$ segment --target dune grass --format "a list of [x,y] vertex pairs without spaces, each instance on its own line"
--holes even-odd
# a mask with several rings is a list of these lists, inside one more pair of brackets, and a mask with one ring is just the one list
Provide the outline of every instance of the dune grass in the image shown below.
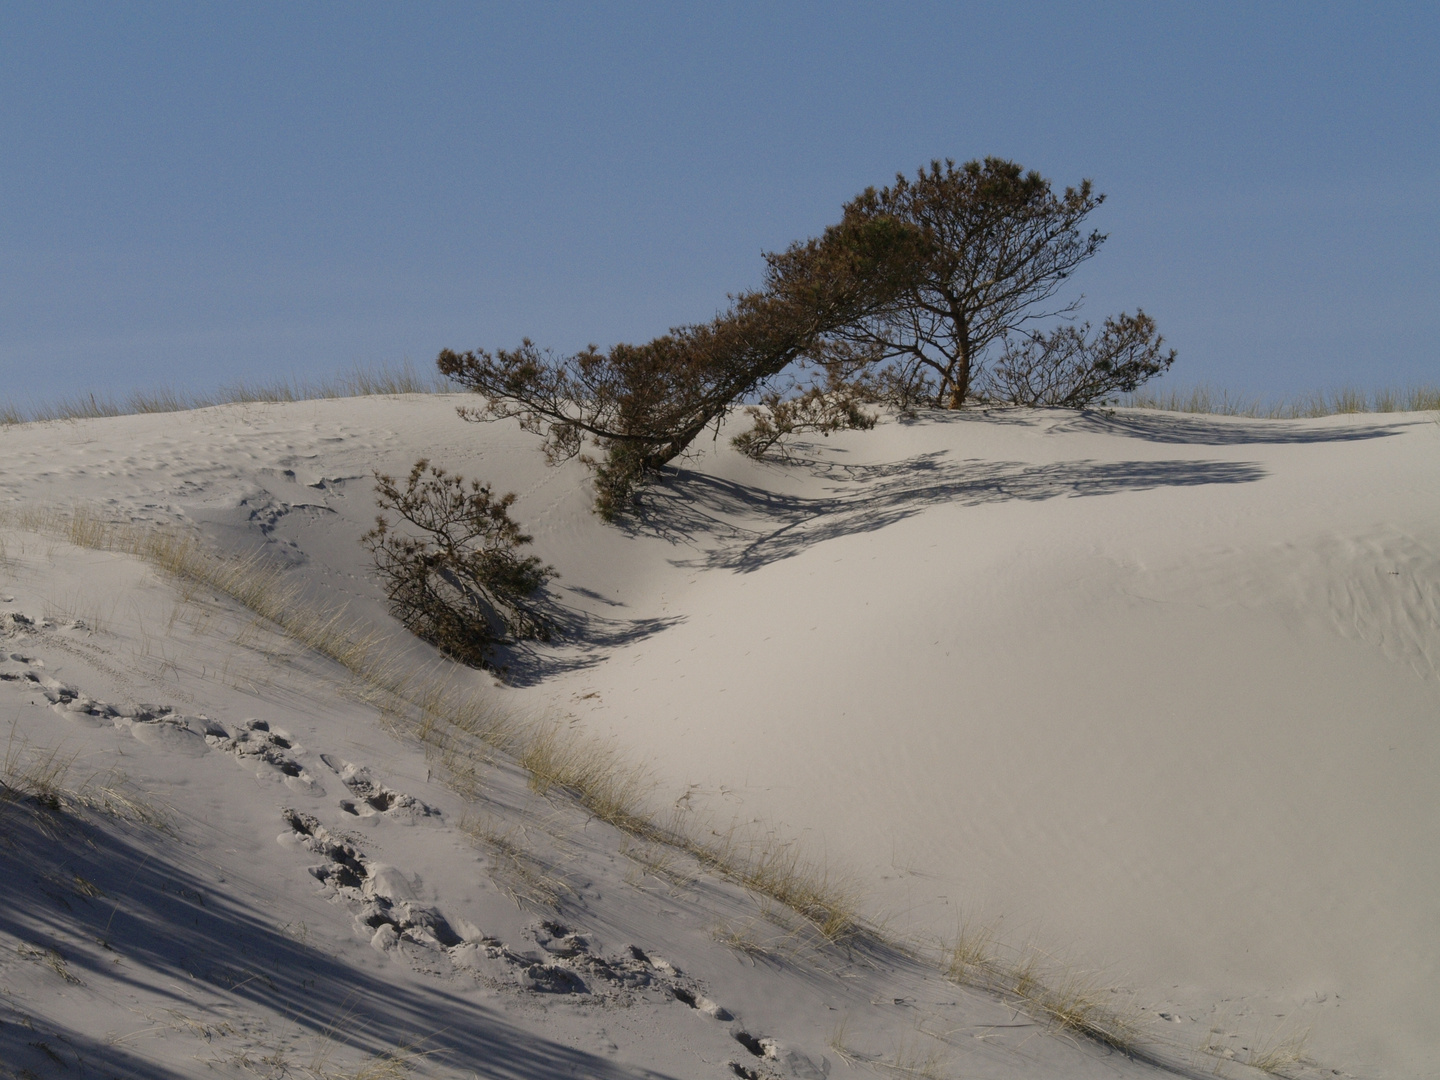
[[463,389],[436,372],[421,372],[408,361],[400,365],[369,368],[357,367],[348,373],[321,380],[283,380],[271,382],[240,381],[212,393],[195,393],[166,389],[133,392],[123,397],[95,393],[77,394],[24,408],[12,402],[0,402],[0,426],[31,422],[87,419],[151,413],[171,413],[228,404],[289,402],[350,397],[457,392]]
[[970,916],[961,921],[954,939],[941,947],[941,965],[948,979],[958,984],[982,989],[1016,1002],[1059,1030],[1078,1033],[1127,1053],[1135,1053],[1145,1034],[1134,1009],[1120,1006],[1125,999],[1098,974],[1055,959],[1032,944],[1022,949],[1007,948],[1002,942],[998,922],[982,922]]
[[1296,398],[1273,400],[1247,397],[1203,386],[1182,390],[1159,391],[1144,389],[1116,400],[1113,404],[1134,408],[1187,413],[1274,419],[1302,419],[1344,414],[1381,413],[1440,410],[1440,385],[1368,392],[1352,388],[1313,392]]
[[114,772],[91,777],[82,783],[72,784],[69,779],[76,759],[57,747],[35,748],[19,739],[13,724],[0,763],[0,838],[6,835],[4,812],[19,808],[42,814],[41,825],[48,831],[54,831],[61,820],[90,811],[112,818],[163,830],[169,825],[168,811],[153,799],[132,789],[124,777]]
[[[275,403],[351,397],[464,392],[466,388],[432,370],[419,370],[408,360],[397,366],[359,367],[331,378],[314,380],[239,381],[211,393],[184,392],[168,388],[133,392],[122,397],[93,393],[76,394],[26,408],[0,399],[0,427],[21,423],[98,418],[151,413],[171,413],[228,404]],[[1202,385],[1186,389],[1155,390],[1149,387],[1107,402],[1112,405],[1161,411],[1274,419],[1301,419],[1343,414],[1378,413],[1440,410],[1440,385],[1426,385],[1371,391],[1348,388],[1316,391],[1291,398],[1264,400]]]

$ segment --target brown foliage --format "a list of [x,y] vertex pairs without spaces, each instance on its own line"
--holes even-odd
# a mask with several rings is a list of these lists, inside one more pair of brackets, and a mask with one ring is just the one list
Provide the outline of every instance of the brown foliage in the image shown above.
[[1133,316],[1125,314],[1106,320],[1100,332],[1091,337],[1089,324],[1062,326],[1048,334],[1030,334],[1018,345],[1010,338],[1003,342],[1003,354],[986,381],[988,395],[1008,402],[1030,406],[1085,407],[1111,395],[1133,392],[1141,383],[1167,370],[1176,358],[1175,350],[1162,351],[1164,339],[1156,331],[1154,321],[1141,310]]
[[377,506],[399,516],[395,524],[382,514],[361,540],[371,551],[392,612],[409,630],[457,660],[475,666],[488,666],[491,648],[509,638],[549,638],[550,626],[528,601],[555,572],[534,556],[519,556],[517,549],[533,541],[508,514],[515,493],[496,498],[488,486],[450,474],[422,458],[414,465],[403,490],[392,477],[376,473]]
[[622,511],[637,483],[683,452],[702,431],[797,360],[813,352],[823,336],[879,310],[892,301],[918,263],[919,240],[915,230],[883,217],[862,220],[849,216],[822,237],[768,256],[764,288],[734,297],[730,309],[709,323],[680,327],[644,345],[621,344],[603,352],[594,346],[567,358],[540,350],[528,338],[515,350],[439,353],[439,371],[484,396],[485,404],[460,411],[466,419],[485,421],[512,417],[543,438],[551,462],[579,456],[588,440],[604,451],[602,462],[581,457],[595,467],[596,509],[609,520]]
[[786,443],[790,436],[804,432],[817,433],[826,437],[832,432],[849,429],[869,430],[875,426],[876,416],[863,410],[867,399],[855,384],[833,379],[827,386],[811,386],[798,395],[786,398],[780,391],[767,392],[759,405],[746,408],[753,421],[751,429],[731,439],[735,447],[751,458],[760,459],[777,446],[782,456],[787,457]]
[[1081,221],[1105,200],[1087,180],[1057,196],[1047,179],[1008,160],[989,158],[957,167],[953,161],[935,161],[911,180],[899,174],[893,186],[867,190],[845,207],[847,221],[888,221],[916,228],[921,239],[920,260],[905,286],[883,307],[839,328],[827,344],[829,354],[820,358],[845,373],[863,372],[870,385],[901,405],[924,403],[952,409],[963,406],[988,346],[1031,321],[1073,311],[1075,303],[1051,309],[1046,303],[1079,264],[1093,256],[1106,238],[1101,232],[1082,233]]

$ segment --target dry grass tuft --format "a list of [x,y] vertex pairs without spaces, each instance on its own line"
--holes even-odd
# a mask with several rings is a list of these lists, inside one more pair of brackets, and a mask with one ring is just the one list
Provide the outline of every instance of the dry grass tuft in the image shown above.
[[41,813],[41,824],[52,831],[61,819],[88,811],[161,830],[168,828],[169,812],[151,796],[131,789],[123,774],[113,772],[95,776],[76,786],[67,783],[76,756],[63,754],[59,748],[32,748],[19,738],[12,724],[3,760],[0,764],[0,815],[8,808],[24,806]]
[[636,872],[626,877],[627,882],[641,888],[645,876],[652,876],[667,883],[673,894],[694,884],[697,878],[685,867],[686,854],[676,846],[647,840],[636,845],[634,836],[627,836],[621,847],[621,854],[634,861],[636,865]]
[[634,835],[649,836],[654,828],[644,810],[645,797],[651,788],[643,768],[626,764],[613,748],[593,739],[584,738],[557,725],[535,727],[523,740],[516,759],[529,773],[531,788],[543,795],[553,788],[564,789],[598,818]]
[[1012,1000],[1060,1030],[1078,1033],[1128,1053],[1134,1050],[1143,1036],[1136,1009],[1119,1007],[1117,992],[1099,977],[1070,965],[1056,962],[1032,945],[1007,959],[998,936],[998,923],[980,923],[968,918],[959,926],[955,941],[941,950],[942,964],[948,977],[957,983],[987,990]]
[[1079,1033],[1102,1043],[1127,1052],[1134,1050],[1141,1035],[1137,1022],[1114,1007],[1115,995],[1105,984],[1091,976],[1072,969],[1062,969],[1056,974],[1042,971],[1026,961],[1012,976],[1012,992],[1032,1010],[1061,1030]]
[[736,952],[755,960],[773,960],[780,954],[775,942],[763,939],[755,932],[760,920],[753,920],[744,926],[726,922],[717,923],[711,930],[711,936],[715,941]]
[[1257,1044],[1250,1053],[1246,1063],[1256,1069],[1274,1075],[1283,1075],[1295,1068],[1309,1063],[1304,1051],[1310,1033],[1308,1028],[1300,1031],[1280,1032],[1263,1041],[1256,1040]]
[[432,1055],[436,1051],[422,1051],[412,1046],[404,1046],[374,1056],[354,1071],[341,1074],[332,1074],[333,1080],[399,1080],[412,1070],[418,1060]]
[[942,963],[949,978],[958,983],[967,984],[986,981],[996,965],[997,923],[980,924],[968,916],[959,923],[955,940],[942,948]]
[[493,855],[493,876],[518,906],[536,909],[558,909],[562,896],[573,891],[566,882],[513,840],[515,829],[501,831],[490,818],[471,818],[467,814],[459,824],[460,829],[477,842],[488,848]]
[[876,1072],[917,1077],[923,1080],[944,1080],[948,1075],[948,1057],[944,1040],[921,1027],[914,1033],[916,1038],[903,1038],[890,1059],[863,1055],[846,1044],[847,1016],[827,1040],[828,1047],[852,1069],[860,1065],[866,1065]]
[[351,1068],[331,1064],[339,1046],[333,1038],[333,1028],[307,1064],[292,1060],[289,1047],[270,1048],[268,1054],[255,1047],[233,1050],[215,1055],[208,1059],[195,1058],[211,1069],[218,1065],[230,1070],[237,1070],[267,1080],[286,1080],[291,1077],[307,1080],[397,1080],[408,1075],[420,1060],[435,1055],[438,1051],[419,1049],[413,1044],[374,1054],[366,1061]]
[[852,1050],[847,1046],[846,1037],[849,1018],[847,1014],[840,1022],[827,1041],[827,1045],[848,1066],[852,1068],[861,1063],[862,1059]]
[[17,955],[24,959],[46,966],[69,985],[83,985],[82,980],[71,972],[66,961],[55,948],[30,945],[23,942],[16,947]]
[[855,932],[859,926],[855,890],[844,883],[833,880],[825,867],[803,858],[796,843],[786,842],[759,850],[747,860],[736,863],[732,873],[746,887],[778,901],[809,920],[827,940],[836,941]]
[[771,910],[768,903],[762,903],[760,915],[741,924],[721,921],[710,929],[712,940],[752,960],[774,963],[786,958],[799,958],[806,954],[807,945],[814,945],[813,934],[802,933],[809,924],[789,925],[780,913]]
[[274,624],[303,645],[334,660],[356,675],[368,676],[379,670],[381,634],[364,629],[342,611],[318,610],[285,581],[283,572],[256,556],[227,560],[204,550],[193,536],[174,529],[138,526],[106,520],[87,507],[78,507],[67,513],[46,509],[25,508],[8,515],[10,522],[21,529],[57,535],[78,546],[136,556],[193,586],[206,586],[224,594]]
[[52,813],[62,813],[71,804],[72,794],[64,785],[75,756],[63,757],[57,747],[34,752],[22,741],[17,738],[16,727],[12,724],[4,758],[0,766],[0,807],[25,799]]
[[925,1044],[902,1041],[891,1061],[880,1060],[873,1063],[877,1068],[889,1073],[917,1077],[921,1080],[943,1080],[947,1075],[947,1056],[942,1046]]

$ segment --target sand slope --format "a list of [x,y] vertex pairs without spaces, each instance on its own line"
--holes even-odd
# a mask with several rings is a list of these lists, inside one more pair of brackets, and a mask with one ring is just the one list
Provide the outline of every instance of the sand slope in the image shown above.
[[643,515],[619,530],[590,516],[580,468],[547,469],[523,432],[461,425],[445,397],[317,402],[0,430],[0,497],[17,504],[99,503],[114,517],[193,524],[233,551],[262,543],[315,593],[378,622],[385,618],[356,540],[372,516],[370,470],[404,471],[421,454],[521,494],[515,511],[562,574],[552,592],[572,625],[570,644],[511,656],[514,686],[494,692],[521,710],[570,719],[651,766],[660,804],[680,798],[697,821],[753,821],[796,837],[862,883],[868,907],[903,935],[946,937],[967,916],[1018,948],[1032,941],[1127,988],[1170,1039],[1238,1046],[1305,1029],[1314,1060],[1359,1076],[1426,1076],[1439,1055],[1440,811],[1433,796],[1440,697],[1440,425],[1419,414],[1279,422],[1154,415],[1005,412],[901,423],[799,446],[790,463],[749,463],[717,441],[647,495]]

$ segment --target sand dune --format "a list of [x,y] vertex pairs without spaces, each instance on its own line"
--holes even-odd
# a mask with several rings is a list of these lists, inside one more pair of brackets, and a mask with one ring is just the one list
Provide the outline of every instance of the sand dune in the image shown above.
[[[357,538],[373,517],[371,470],[402,473],[421,455],[521,495],[513,510],[560,576],[550,587],[566,640],[509,654],[510,684],[466,676],[501,707],[598,737],[651,772],[654,806],[690,825],[787,836],[856,884],[863,908],[897,940],[941,942],[963,922],[991,928],[1004,950],[1043,949],[1059,968],[1099,973],[1173,1063],[1223,1071],[1308,1033],[1298,1072],[1419,1078],[1440,1058],[1440,809],[1432,793],[1440,759],[1440,425],[1422,413],[1278,422],[1155,414],[994,411],[901,422],[797,445],[789,461],[754,463],[729,450],[723,434],[647,493],[642,512],[620,529],[590,515],[583,468],[548,469],[524,432],[462,424],[438,395],[247,406],[0,429],[0,507],[90,507],[111,520],[188,527],[232,554],[260,549],[314,600],[391,630],[393,649],[421,664],[428,655],[389,622]],[[306,964],[256,913],[282,909],[323,937],[332,994],[354,970],[365,1016],[379,1016],[392,977],[400,1016],[476,1012],[490,1028],[417,1067],[461,1074],[498,1047],[548,1038],[531,1064],[490,1075],[628,1074],[727,1075],[728,1065],[800,1075],[867,1071],[867,1056],[914,1065],[920,1040],[938,1075],[1111,1075],[1149,1068],[1096,1048],[1001,1027],[1007,1010],[892,956],[881,965],[824,953],[761,964],[715,940],[714,927],[758,918],[743,891],[713,883],[701,897],[627,884],[620,836],[535,796],[503,765],[492,781],[500,830],[570,816],[541,847],[574,878],[564,914],[587,941],[549,976],[514,958],[561,940],[506,900],[491,854],[462,843],[465,805],[431,778],[420,749],[389,739],[373,711],[336,694],[344,673],[272,641],[265,652],[199,626],[168,585],[125,556],[82,551],[11,528],[0,578],[12,619],[1,701],[30,745],[56,745],[57,709],[69,751],[125,763],[182,811],[181,847],[151,837],[103,850],[111,891],[136,862],[162,859],[244,914],[251,951]],[[153,1060],[184,1076],[188,1067],[154,1039],[105,1044],[124,994],[81,1003],[43,964],[14,961],[0,975],[8,1000],[53,1017],[115,1069]],[[430,949],[359,938],[350,915],[380,894],[396,936],[442,925]],[[262,1001],[227,993],[223,1022],[305,1013],[291,989]],[[591,980],[590,1006],[560,1006],[524,981]],[[305,865],[349,842],[356,869],[305,875]],[[729,1015],[697,1027],[675,988]],[[748,1052],[733,1031],[780,1040],[770,1058]],[[843,1015],[861,1055],[851,1060],[830,1044]],[[164,690],[173,712],[141,717],[133,705]],[[36,935],[30,916],[11,915],[0,932]],[[624,950],[670,956],[683,979]],[[373,1030],[393,1046],[406,1023]]]

